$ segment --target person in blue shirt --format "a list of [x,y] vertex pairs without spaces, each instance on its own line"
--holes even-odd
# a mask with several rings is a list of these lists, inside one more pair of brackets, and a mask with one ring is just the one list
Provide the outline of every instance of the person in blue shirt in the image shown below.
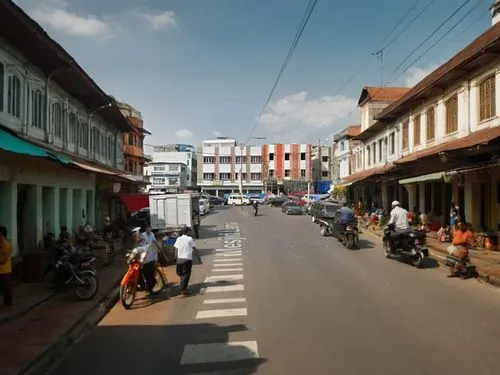
[[353,209],[350,206],[348,202],[345,202],[338,212],[340,217],[340,223],[343,224],[348,224],[353,222],[355,217],[355,213]]

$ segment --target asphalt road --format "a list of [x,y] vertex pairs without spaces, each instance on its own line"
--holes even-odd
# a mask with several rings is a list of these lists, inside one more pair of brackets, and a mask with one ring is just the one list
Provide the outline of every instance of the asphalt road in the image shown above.
[[142,300],[135,310],[124,311],[120,304],[115,306],[101,323],[78,342],[52,371],[51,375],[110,374],[253,374],[383,374],[387,375],[476,374],[500,374],[500,358],[498,354],[500,307],[499,290],[472,280],[447,279],[445,270],[430,260],[426,269],[416,269],[409,265],[384,258],[377,238],[369,234],[363,235],[359,250],[346,250],[335,239],[319,236],[319,228],[306,216],[286,216],[277,209],[262,207],[259,217],[250,216],[251,208],[223,208],[203,219],[202,238],[196,243],[201,250],[204,264],[194,266],[192,283],[194,296],[178,297],[173,287],[154,303]]

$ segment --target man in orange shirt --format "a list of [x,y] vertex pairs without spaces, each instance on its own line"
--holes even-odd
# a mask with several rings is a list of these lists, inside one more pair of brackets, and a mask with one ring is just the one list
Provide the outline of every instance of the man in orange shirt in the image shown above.
[[3,296],[3,304],[0,309],[9,309],[12,305],[12,289],[10,281],[11,277],[12,269],[12,248],[10,243],[6,239],[7,234],[7,230],[4,226],[0,226],[0,292]]

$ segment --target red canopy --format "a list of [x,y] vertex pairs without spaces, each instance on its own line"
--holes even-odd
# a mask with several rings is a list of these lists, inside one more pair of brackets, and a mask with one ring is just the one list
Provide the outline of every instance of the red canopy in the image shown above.
[[120,194],[120,197],[127,209],[130,213],[135,212],[141,209],[149,207],[149,195],[147,194]]

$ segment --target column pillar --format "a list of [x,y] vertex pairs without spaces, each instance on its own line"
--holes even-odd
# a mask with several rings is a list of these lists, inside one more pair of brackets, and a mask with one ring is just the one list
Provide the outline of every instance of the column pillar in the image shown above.
[[17,226],[17,183],[12,181],[8,181],[0,183],[0,207],[3,207],[0,211],[0,225],[5,226],[7,230],[7,237],[11,243],[14,257],[19,255],[20,251],[18,247]]
[[381,197],[382,201],[381,203],[381,207],[385,210],[390,207],[390,202],[388,202],[388,198],[387,183],[383,182],[381,188]]
[[62,203],[66,205],[65,215],[66,214],[65,222],[69,233],[73,234],[76,228],[75,229],[73,218],[73,190],[72,188],[68,188],[67,190],[65,202]]
[[87,204],[88,212],[86,213],[87,219],[91,226],[95,227],[96,225],[96,213],[95,206],[96,208],[95,195],[95,191],[91,190],[87,190]]
[[417,205],[416,198],[416,186],[415,186],[412,184],[406,184],[404,186],[408,192],[408,211],[413,211],[414,207]]
[[424,182],[419,182],[419,193],[420,193],[418,205],[419,211],[424,213],[425,211],[425,197],[426,193],[425,184]]

